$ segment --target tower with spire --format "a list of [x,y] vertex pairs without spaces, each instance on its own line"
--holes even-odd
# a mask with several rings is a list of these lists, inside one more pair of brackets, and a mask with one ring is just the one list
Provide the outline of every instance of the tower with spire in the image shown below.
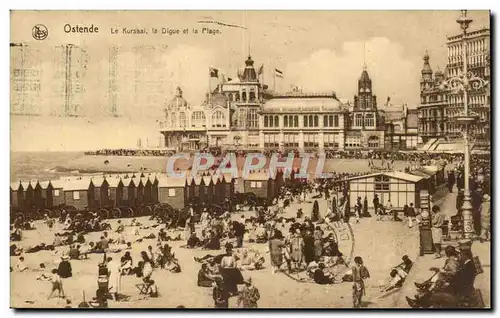
[[421,82],[420,80],[421,91],[432,88],[433,80],[433,72],[430,65],[429,61],[430,59],[428,52],[426,51],[423,58],[424,63],[421,72]]
[[447,68],[443,73],[438,66],[436,72],[433,72],[430,63],[430,58],[428,52],[426,51],[423,57],[423,66],[421,71],[420,88],[420,94],[421,102],[418,108],[419,116],[418,126],[419,130],[419,134],[422,138],[423,143],[427,142],[431,138],[435,138],[444,137],[446,134],[446,123],[445,116],[446,92],[440,89],[440,85],[447,75]]

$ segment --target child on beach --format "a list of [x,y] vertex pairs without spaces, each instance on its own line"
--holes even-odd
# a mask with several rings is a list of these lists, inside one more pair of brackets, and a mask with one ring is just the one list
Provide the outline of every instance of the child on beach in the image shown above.
[[57,269],[53,269],[52,271],[52,275],[51,279],[52,283],[52,289],[48,297],[48,299],[50,299],[55,291],[58,291],[58,297],[61,298],[61,297],[64,298],[65,296],[62,283],[62,280],[58,273],[58,271]]

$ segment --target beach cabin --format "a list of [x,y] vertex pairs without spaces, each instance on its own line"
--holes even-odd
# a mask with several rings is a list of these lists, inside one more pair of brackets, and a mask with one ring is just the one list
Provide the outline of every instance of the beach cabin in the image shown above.
[[222,174],[214,174],[213,176],[212,174],[213,194],[214,198],[213,199],[213,203],[217,204],[221,204],[224,202],[225,194],[225,189],[224,185],[223,180],[224,179]]
[[24,197],[23,208],[24,209],[30,209],[34,207],[34,188],[30,181],[26,181],[28,182],[21,182],[21,185]]
[[234,184],[237,179],[234,179],[232,174],[228,173],[222,175],[223,177],[221,181],[224,190],[223,195],[223,199],[224,201],[227,197],[230,201],[231,200],[234,194],[235,190],[235,186]]
[[148,175],[146,178],[146,176],[141,178],[141,184],[143,184],[143,203],[148,204],[149,204],[153,203],[152,194],[152,183]]
[[146,178],[142,177],[141,177],[133,179],[137,182],[136,195],[136,205],[140,205],[145,203],[145,194]]
[[170,204],[173,208],[181,210],[188,204],[185,202],[186,178],[174,177],[168,177],[163,175],[158,178],[158,193],[159,203],[166,203]]
[[[39,209],[48,209],[52,208],[53,204],[53,189],[51,184],[50,181],[43,181],[37,183],[35,194],[36,194],[38,190],[40,193],[40,197],[41,203]],[[35,197],[35,201],[38,201],[37,200],[36,195]]]
[[[50,185],[50,187],[52,190],[52,203],[50,203],[50,199],[49,199],[47,199],[47,207],[48,205],[53,204],[49,207],[54,207],[59,206],[65,204],[63,189],[64,185],[64,181],[60,180],[55,180],[53,181],[49,181]],[[47,194],[47,197],[49,198],[49,194]]]
[[267,171],[260,171],[258,172],[252,172],[247,176],[243,178],[243,183],[244,193],[253,193],[259,198],[268,199],[269,176]]
[[39,181],[30,181],[30,183],[33,188],[33,205],[35,209],[44,209],[44,207],[45,203],[43,198],[42,197],[42,189],[40,184]]
[[195,190],[196,186],[193,175],[187,174],[186,177],[186,199],[188,203],[193,201],[198,199],[194,199],[196,196]]
[[89,202],[93,202],[91,201],[94,200],[94,189],[91,189],[91,182],[90,178],[81,178],[77,179],[70,179],[66,181],[63,187],[63,191],[64,201],[66,205],[70,206],[74,206],[78,211],[82,211],[89,206]]
[[123,196],[121,201],[123,205],[128,205],[126,206],[132,207],[136,205],[136,185],[136,181],[129,176],[126,176],[121,179],[123,184]]
[[397,171],[393,172],[382,172],[352,177],[346,180],[348,184],[349,194],[348,200],[350,212],[354,211],[354,207],[359,196],[363,202],[366,197],[368,204],[368,211],[374,212],[373,200],[376,194],[379,199],[379,204],[385,205],[389,199],[393,208],[399,211],[403,210],[404,206],[413,203],[416,208],[420,208],[420,190],[427,189],[423,177]]
[[203,191],[203,196],[205,199],[203,202],[210,205],[214,203],[214,184],[212,180],[212,176],[211,175],[207,175],[202,177],[203,181],[202,182],[203,186],[200,191]]
[[204,203],[204,191],[202,191],[203,185],[202,186],[203,180],[201,175],[195,175],[197,176],[193,176],[193,180],[192,181],[194,184],[194,197],[197,197],[198,202],[202,203],[203,201]]
[[20,210],[23,210],[24,204],[24,194],[21,182],[13,182],[10,187],[10,191],[11,195],[10,196],[11,204],[12,208]]
[[120,206],[122,205],[124,188],[123,182],[119,176],[110,176],[110,177],[106,179],[108,186],[108,194],[109,204],[115,207]]
[[156,174],[154,175],[149,175],[148,178],[151,184],[151,203],[158,203],[158,183],[157,176]]
[[112,205],[109,198],[109,185],[105,177],[97,176],[99,177],[92,177],[90,181],[89,190],[90,197],[92,200],[89,201],[89,209],[93,210],[95,209],[111,207]]

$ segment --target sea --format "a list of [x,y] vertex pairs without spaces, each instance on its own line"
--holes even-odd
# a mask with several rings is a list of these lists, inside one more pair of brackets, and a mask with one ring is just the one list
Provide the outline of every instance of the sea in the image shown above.
[[10,176],[11,182],[31,180],[53,180],[58,179],[63,176],[74,175],[80,174],[78,170],[69,171],[64,169],[64,165],[73,160],[75,160],[84,156],[84,152],[10,152]]
[[[83,152],[41,152],[11,152],[10,178],[12,182],[35,180],[42,181],[55,180],[62,177],[82,175],[110,174],[121,173],[136,173],[140,171],[147,173],[166,172],[168,157],[151,157],[100,156],[84,155]],[[340,172],[363,173],[370,172],[370,168],[367,160],[359,159],[328,159],[323,168],[323,172]],[[397,161],[393,164],[396,170],[403,169],[407,163],[403,161]],[[186,168],[182,162],[176,161],[175,167],[181,169]],[[315,171],[312,159],[308,170]],[[296,160],[293,167],[300,168],[300,161]],[[243,166],[245,159],[239,159],[238,165]]]

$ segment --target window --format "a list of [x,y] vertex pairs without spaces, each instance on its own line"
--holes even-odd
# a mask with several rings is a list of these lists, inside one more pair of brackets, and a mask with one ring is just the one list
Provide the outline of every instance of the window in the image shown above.
[[248,110],[248,123],[250,128],[257,128],[258,126],[258,118],[257,109],[253,108]]
[[176,115],[177,114],[173,113],[171,115],[171,127],[176,127],[177,125]]
[[250,102],[254,102],[256,97],[255,89],[253,88],[251,88],[250,91],[249,96],[249,100]]
[[303,119],[303,125],[304,127],[308,127],[309,126],[308,123],[308,116],[304,116]]
[[274,118],[274,123],[275,127],[279,127],[279,118],[280,117],[276,116]]
[[54,190],[54,196],[58,197],[59,195],[60,197],[60,191],[58,190]]
[[264,134],[264,147],[267,148],[275,148],[279,147],[279,134]]
[[298,140],[298,134],[286,134],[286,132],[283,136],[284,140],[284,147],[293,148],[298,148],[299,145]]
[[173,197],[177,194],[176,193],[175,189],[169,189],[168,194],[169,197]]
[[256,186],[256,182],[251,181],[253,182],[250,183],[250,187],[253,188],[257,187]]
[[317,148],[319,147],[318,134],[313,134],[307,133],[309,134],[304,134],[304,147],[307,148]]
[[[296,114],[295,116],[291,115],[285,115],[284,118],[284,127],[299,127],[299,124],[298,117]],[[304,116],[305,119],[308,116]]]
[[355,126],[361,127],[363,124],[363,118],[362,114],[356,114],[355,117]]
[[275,117],[271,116],[269,118],[269,126],[272,127],[274,126],[274,118]]
[[213,113],[212,118],[212,127],[226,127],[226,122],[224,113],[221,111],[217,111]]
[[375,123],[374,114],[366,114],[365,117],[365,126],[370,127],[374,127],[375,125]]
[[340,139],[337,134],[333,133],[325,133],[324,136],[324,147],[327,148],[338,148]]
[[314,118],[314,127],[318,127],[319,125],[319,119],[317,115],[315,115]]
[[73,200],[78,200],[80,199],[80,195],[79,191],[73,191]]
[[334,126],[337,127],[339,126],[339,117],[338,115],[334,115]]
[[380,175],[375,177],[375,190],[384,191],[389,191],[390,187],[390,178],[386,176],[382,175]]
[[243,89],[242,92],[242,101],[245,102],[247,101],[247,94],[245,89]]
[[191,121],[192,127],[205,127],[206,125],[206,119],[205,115],[203,111],[196,111],[192,113]]
[[268,116],[264,116],[264,127],[268,127]]
[[256,182],[256,187],[258,188],[262,188],[262,182],[258,181],[260,182]]
[[379,138],[376,136],[371,136],[368,140],[368,147],[373,148],[378,148],[379,146]]
[[186,127],[187,122],[186,115],[184,112],[181,112],[179,118],[180,116],[180,127]]

